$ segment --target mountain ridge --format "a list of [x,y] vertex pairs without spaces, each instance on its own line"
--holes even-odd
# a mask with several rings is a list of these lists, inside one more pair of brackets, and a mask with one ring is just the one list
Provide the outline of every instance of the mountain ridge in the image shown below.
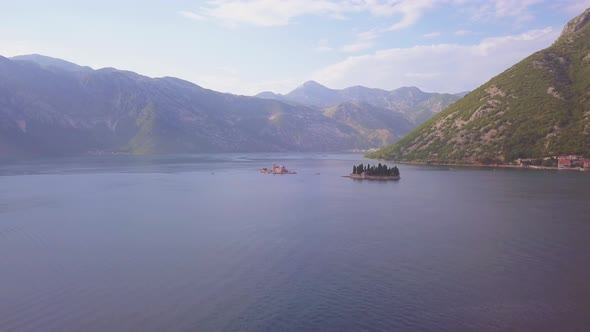
[[70,71],[79,71],[92,70],[92,68],[85,66],[80,66],[74,63],[64,60],[56,58],[45,56],[38,54],[30,54],[28,55],[21,55],[15,56],[8,58],[11,60],[32,62],[37,64],[45,68],[56,68],[65,70]]
[[44,66],[32,61],[12,60],[2,57],[0,61],[0,145],[0,157],[7,158],[18,156],[51,156],[108,153],[131,153],[142,154],[220,152],[297,151],[339,151],[370,148],[374,146],[353,129],[330,119],[307,107],[251,97],[226,94],[203,88],[190,82],[168,77],[152,78],[131,72],[109,68],[83,70],[79,71],[62,69],[57,66]]
[[[434,115],[461,98],[461,96],[425,92],[416,87],[403,87],[389,91],[376,88],[370,88],[358,85],[340,89],[332,89],[313,81],[307,81],[285,95],[268,92],[259,93],[256,97],[281,101],[298,105],[304,105],[317,109],[325,115],[331,117],[339,122],[355,129],[362,134],[365,139],[379,146],[383,146],[395,142],[408,133],[414,128]],[[380,128],[375,121],[376,117],[380,119]]]
[[455,94],[425,92],[416,87],[401,87],[390,91],[377,88],[371,88],[359,85],[340,89],[332,89],[324,86],[314,81],[308,81],[286,94],[276,94],[269,91],[262,92],[254,96],[259,98],[279,100],[308,106],[324,110],[336,106],[341,103],[350,102],[367,105],[405,114],[409,121],[417,125],[443,109],[437,107],[431,109],[427,106],[429,99],[442,101],[443,107],[445,108],[462,97],[466,92]]
[[[146,154],[169,153],[287,151],[341,151],[377,148],[396,141],[416,126],[415,121],[427,118],[443,104],[452,102],[458,98],[438,101],[437,105],[415,103],[427,101],[430,95],[415,88],[395,89],[391,100],[387,91],[357,86],[341,90],[330,89],[314,81],[307,81],[291,96],[300,94],[301,99],[318,100],[331,99],[339,103],[322,109],[285,95],[268,93],[265,98],[232,95],[204,88],[188,81],[172,77],[153,78],[129,71],[109,67],[97,69],[78,65],[64,60],[35,54],[8,58],[0,56],[0,158],[14,156],[99,154],[104,153],[127,153]],[[376,104],[364,102],[376,93],[384,95]],[[398,111],[406,105],[417,108],[415,113]],[[398,99],[407,96],[414,99],[408,101]]]

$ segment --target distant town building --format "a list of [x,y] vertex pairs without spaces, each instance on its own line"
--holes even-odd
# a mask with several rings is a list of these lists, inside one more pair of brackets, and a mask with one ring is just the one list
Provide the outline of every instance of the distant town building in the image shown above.
[[567,156],[559,156],[558,159],[558,169],[562,169],[581,168],[585,170],[590,170],[590,159],[583,159],[582,157],[575,155],[571,155]]
[[572,156],[562,156],[558,157],[558,169],[565,169],[572,168]]

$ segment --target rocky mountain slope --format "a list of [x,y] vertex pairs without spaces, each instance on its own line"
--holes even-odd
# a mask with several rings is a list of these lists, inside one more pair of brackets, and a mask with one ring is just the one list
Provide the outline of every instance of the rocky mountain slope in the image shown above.
[[35,55],[11,59],[0,57],[0,157],[74,155],[93,153],[135,153],[139,154],[252,151],[342,151],[352,149],[364,149],[375,146],[355,129],[332,119],[308,107],[269,100],[218,93],[175,78],[149,78],[135,73],[108,68],[97,70],[46,57]]
[[528,57],[483,85],[425,123],[397,143],[376,152],[370,157],[397,160],[449,163],[507,163],[519,158],[536,158],[564,154],[590,155],[590,23],[590,8],[567,24],[558,40],[551,46]]
[[411,131],[415,126],[405,118],[403,114],[398,112],[393,112],[387,109],[364,104],[360,104],[349,102],[344,102],[327,109],[323,113],[325,116],[345,125],[352,127],[375,146],[384,146],[399,139]]

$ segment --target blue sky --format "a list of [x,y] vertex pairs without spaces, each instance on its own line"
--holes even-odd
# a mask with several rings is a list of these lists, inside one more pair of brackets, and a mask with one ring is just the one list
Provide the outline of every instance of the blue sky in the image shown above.
[[590,6],[590,0],[346,0],[226,0],[204,1],[176,0],[107,0],[97,1],[65,0],[39,1],[28,0],[12,1],[0,0],[0,55],[7,56],[36,53],[56,57],[95,68],[110,67],[134,71],[152,77],[175,76],[218,91],[250,95],[267,90],[285,94],[307,80],[314,80],[333,88],[362,85],[390,90],[403,86],[416,86],[426,91],[457,92],[474,89],[528,55],[550,45],[559,35],[564,24]]

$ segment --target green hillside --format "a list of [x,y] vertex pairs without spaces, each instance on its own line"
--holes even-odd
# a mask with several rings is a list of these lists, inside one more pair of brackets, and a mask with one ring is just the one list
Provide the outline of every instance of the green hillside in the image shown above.
[[590,8],[568,23],[559,39],[550,47],[528,57],[472,92],[416,129],[397,143],[373,153],[368,157],[395,160],[446,163],[505,163],[520,158],[536,158],[564,154],[590,155],[590,23]]

